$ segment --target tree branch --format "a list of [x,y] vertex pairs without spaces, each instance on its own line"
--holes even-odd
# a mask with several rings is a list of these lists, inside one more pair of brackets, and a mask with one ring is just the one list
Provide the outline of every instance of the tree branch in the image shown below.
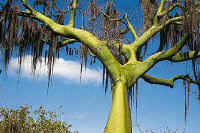
[[71,14],[68,24],[69,26],[74,27],[75,21],[76,11],[78,0],[73,0],[71,7]]
[[169,13],[171,11],[179,5],[176,3],[174,4],[167,9],[161,12],[157,13],[158,18],[159,17],[162,17]]
[[196,5],[197,9],[196,10],[199,14],[200,12],[200,2],[197,2]]
[[144,45],[145,45],[145,43],[157,33],[161,30],[166,26],[174,22],[178,22],[182,20],[184,18],[181,16],[177,17],[175,17],[168,20],[164,23],[160,25],[154,25],[150,28],[138,38],[139,39],[135,41],[132,46],[133,47],[137,50],[138,49]]
[[157,26],[153,26],[150,28],[145,32],[135,41],[134,42],[132,45],[135,49],[138,49],[144,45],[145,45],[146,42],[157,33],[163,28],[164,28],[164,25],[161,25]]
[[184,45],[185,42],[189,35],[187,33],[178,43],[168,50],[164,52],[163,53],[160,57],[159,55],[159,60],[163,60],[169,58],[174,55],[178,53],[176,52],[179,52]]
[[[85,45],[91,50],[91,52],[95,54],[101,62],[105,65],[111,76],[112,80],[117,80],[121,77],[120,74],[119,68],[121,67],[120,63],[116,60],[114,56],[106,45],[93,34],[87,31],[80,29],[72,27],[72,25],[61,25],[53,21],[53,20],[46,16],[38,12],[29,6],[26,2],[26,0],[22,0],[23,5],[27,8],[26,13],[31,15],[29,16],[40,21],[44,23],[48,26],[49,26],[52,31],[60,35],[67,37],[71,36],[73,40],[74,39],[78,40]],[[72,19],[74,18],[72,17],[71,17]]]
[[177,75],[168,80],[166,79],[154,77],[147,74],[143,74],[145,75],[142,75],[142,78],[147,82],[153,84],[158,84],[168,86],[172,88],[173,88],[174,84],[175,81],[180,79],[189,81],[191,83],[195,84],[200,85],[200,82],[195,80],[193,80],[187,75],[183,76],[185,75]]
[[174,62],[181,62],[189,60],[195,59],[199,57],[200,57],[200,52],[198,51],[188,51],[190,52],[178,53],[176,54],[170,58],[169,57],[169,61]]
[[127,22],[128,29],[130,30],[135,40],[139,39],[138,38],[138,36],[136,32],[130,22],[128,18],[128,14],[126,13],[124,17],[125,17],[125,19]]
[[163,12],[165,0],[161,0],[161,2],[157,12],[157,15],[161,13],[162,12]]
[[155,16],[153,18],[153,25],[157,25],[158,24],[158,20],[159,18],[158,17],[161,12],[163,12],[165,0],[161,0],[160,6],[159,7],[157,11]]
[[180,4],[175,3],[167,9],[164,10],[164,4],[166,0],[161,0],[161,2],[157,12],[153,20],[153,24],[156,25],[158,24],[160,18],[166,15],[176,7]]
[[183,20],[183,16],[177,16],[179,17],[174,17],[166,21],[165,24],[162,25],[167,25],[174,22],[181,22],[179,21]]
[[189,35],[185,35],[178,43],[168,50],[164,52],[158,52],[146,59],[145,61],[141,62],[142,63],[138,66],[140,69],[140,74],[138,75],[143,75],[145,73],[150,69],[157,63],[162,60],[165,60],[169,58],[174,55],[183,47],[184,43],[186,40],[188,36]]
[[24,8],[25,6],[27,10],[22,13],[24,13],[35,19],[36,19],[44,23],[54,32],[58,34],[64,35],[65,34],[63,30],[63,26],[57,23],[48,17],[38,12],[29,6],[26,2],[26,0],[21,0],[24,6]]
[[125,35],[124,34],[128,33],[129,29],[127,26],[126,28],[121,30],[120,33],[121,35]]
[[69,39],[71,38],[64,40],[59,43],[58,48],[60,48],[69,44],[71,44],[77,42],[81,42],[79,40],[75,39]]

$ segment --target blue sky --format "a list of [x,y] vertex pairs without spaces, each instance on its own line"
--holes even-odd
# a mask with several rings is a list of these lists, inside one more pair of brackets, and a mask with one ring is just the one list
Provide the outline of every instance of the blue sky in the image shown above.
[[[101,75],[101,68],[97,66],[89,67],[86,74],[87,80],[84,80],[80,85],[79,78],[80,65],[78,61],[74,61],[70,59],[57,60],[57,62],[61,62],[62,64],[56,63],[55,72],[51,87],[48,88],[47,76],[42,73],[35,77],[31,76],[29,72],[31,71],[28,66],[24,67],[22,65],[22,72],[19,78],[15,63],[16,59],[14,57],[11,61],[7,75],[1,75],[0,86],[0,106],[7,106],[11,108],[16,108],[22,105],[32,105],[34,110],[41,105],[52,111],[64,112],[60,120],[64,120],[73,125],[73,129],[79,130],[82,133],[98,133],[103,132],[111,104],[111,95],[110,91],[105,95],[100,79]],[[173,89],[157,85],[151,85],[140,80],[139,85],[139,92],[137,122],[143,130],[152,129],[156,131],[168,127],[171,129],[179,129],[183,130],[185,126],[184,119],[184,89],[181,81],[176,81],[175,87]],[[200,118],[198,117],[200,109],[200,105],[196,98],[196,94],[192,94],[190,100],[190,109],[186,129],[187,133],[198,133]],[[172,75],[184,73],[186,70],[182,69],[183,63],[176,65],[168,63],[160,63],[150,72],[151,74],[167,78],[171,77]],[[134,107],[132,110],[132,117],[134,130],[138,133],[137,129],[135,127],[136,115]],[[70,65],[66,67],[66,64],[70,62],[72,67],[75,63],[78,66],[77,69],[70,69]],[[63,68],[60,66],[64,66],[66,70],[65,69],[62,74],[57,73],[57,68]],[[196,92],[198,88],[194,85],[192,85],[192,92]],[[97,76],[92,77],[88,76],[93,73]],[[63,104],[63,108],[59,110],[57,108]],[[67,70],[73,71],[72,76]],[[24,64],[27,64],[29,56],[26,61],[25,59]]]
[[[80,83],[80,65],[79,57],[62,56],[60,59],[56,61],[54,69],[54,76],[50,88],[48,88],[47,74],[45,73],[46,69],[44,64],[38,64],[38,69],[35,77],[31,74],[29,55],[24,61],[24,66],[22,66],[22,70],[20,76],[17,73],[17,59],[12,57],[9,67],[7,75],[4,73],[0,75],[0,106],[7,106],[11,108],[16,108],[22,105],[32,105],[34,110],[41,105],[45,106],[47,109],[64,112],[61,119],[66,121],[70,124],[72,124],[73,129],[77,130],[81,133],[102,133],[105,126],[110,107],[111,107],[111,93],[109,90],[107,94],[104,93],[104,89],[101,83],[101,75],[102,70],[101,65],[97,64],[92,66],[88,66],[88,70],[84,71],[82,83]],[[148,129],[153,129],[156,133],[160,133],[160,129],[168,128],[173,130],[180,129],[181,131],[185,129],[184,115],[184,88],[182,85],[182,81],[176,81],[173,90],[172,88],[156,85],[147,84],[143,80],[139,80],[139,89],[137,122],[144,131]],[[149,73],[164,78],[169,78],[177,74],[183,74],[187,72],[191,73],[191,65],[183,63],[173,64],[168,62],[158,63]],[[193,84],[191,87],[193,93],[190,98],[190,107],[186,129],[186,133],[198,133],[200,129],[199,125],[200,121],[199,113],[200,111],[200,104],[196,97],[195,92],[197,92],[197,87]],[[121,9],[126,8],[130,9],[138,4],[130,0],[122,1],[117,3]],[[132,109],[133,130],[135,133],[139,133],[137,127],[135,127],[136,117],[135,108]],[[61,105],[64,107],[61,110],[55,109]]]

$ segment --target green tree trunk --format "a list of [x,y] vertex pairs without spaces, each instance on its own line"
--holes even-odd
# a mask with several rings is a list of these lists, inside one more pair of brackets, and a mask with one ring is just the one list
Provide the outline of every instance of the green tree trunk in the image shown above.
[[121,82],[117,82],[112,88],[112,105],[108,120],[108,121],[104,130],[104,133],[132,133],[132,124],[131,119],[130,108],[128,102],[128,95],[127,88],[125,84],[126,83]]

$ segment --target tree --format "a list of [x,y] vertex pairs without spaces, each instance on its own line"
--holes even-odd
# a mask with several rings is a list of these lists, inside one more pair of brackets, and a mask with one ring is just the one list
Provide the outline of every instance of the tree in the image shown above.
[[[49,81],[53,71],[53,65],[56,58],[59,54],[61,48],[65,47],[68,55],[79,54],[78,48],[69,48],[68,44],[80,43],[80,54],[82,67],[84,60],[86,66],[88,54],[92,57],[92,63],[94,63],[96,58],[101,61],[104,67],[103,72],[103,81],[106,80],[106,91],[108,82],[110,81],[112,93],[112,105],[104,133],[132,133],[132,127],[130,109],[130,100],[134,91],[134,84],[137,94],[137,81],[140,77],[147,82],[153,84],[158,84],[173,87],[175,81],[180,79],[185,81],[185,109],[186,115],[188,109],[187,98],[190,94],[190,83],[200,85],[198,58],[200,56],[199,47],[200,6],[199,0],[170,0],[139,0],[143,17],[143,28],[137,31],[130,20],[128,14],[116,10],[113,1],[106,2],[105,7],[99,6],[95,0],[89,0],[87,10],[84,10],[85,2],[82,8],[78,8],[78,2],[81,3],[81,1],[75,0],[71,1],[67,9],[60,4],[55,0],[36,0],[29,3],[24,0],[18,1],[8,0],[2,3],[0,27],[0,41],[2,53],[4,53],[4,63],[6,68],[9,62],[10,57],[13,53],[17,49],[20,65],[24,56],[28,53],[32,54],[33,70],[35,70],[37,62],[39,62],[41,57],[45,56],[46,61],[49,69]],[[192,60],[193,70],[193,76],[188,74],[184,75],[177,75],[168,80],[152,76],[147,74],[157,63],[162,61],[179,62],[189,61]],[[154,53],[150,56],[145,55],[146,51],[152,44],[150,40],[157,37],[155,36],[160,36],[160,43]],[[80,21],[82,18],[82,24],[80,28],[76,28],[75,21],[78,9],[80,12]],[[68,24],[65,23],[65,13],[70,10],[70,15],[67,16]],[[130,42],[125,40],[131,36],[126,36],[129,32],[134,40]],[[32,3],[32,5],[40,11],[36,11],[31,5]],[[198,97],[200,100],[200,88]],[[88,22],[86,27],[85,21]]]
[[[45,110],[44,107],[40,106],[39,109],[35,110],[34,112],[30,111],[31,107],[32,106],[20,106],[20,108],[18,109],[10,109],[1,107],[0,110],[0,118],[1,116],[0,125],[0,133],[8,133],[6,132],[13,133],[58,133],[72,133],[72,131],[70,129],[72,125],[69,125],[65,122],[58,120],[58,114],[55,112]],[[34,113],[35,118],[32,116]],[[78,133],[76,130],[74,133]]]

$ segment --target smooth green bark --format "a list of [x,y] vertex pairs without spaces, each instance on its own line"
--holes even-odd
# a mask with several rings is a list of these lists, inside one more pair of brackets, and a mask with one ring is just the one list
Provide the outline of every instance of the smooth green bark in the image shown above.
[[198,81],[194,80],[193,80],[187,75],[177,75],[169,79],[169,80],[161,78],[154,77],[147,74],[145,74],[141,77],[147,82],[153,84],[158,84],[168,86],[172,88],[173,88],[174,84],[175,81],[180,79],[189,81],[189,82],[200,85],[200,83]]
[[130,110],[128,102],[128,95],[127,88],[125,84],[126,83],[119,81],[121,82],[117,82],[112,88],[112,105],[109,116],[108,121],[105,128],[104,133],[132,133],[132,126]]
[[146,81],[151,83],[158,84],[166,85],[172,87],[175,80],[180,79],[186,78],[182,76],[176,76],[169,80],[153,77],[149,75],[145,75],[152,67],[160,61],[167,60],[173,61],[175,62],[189,60],[195,58],[200,57],[200,53],[198,52],[192,51],[185,54],[180,54],[178,53],[183,46],[186,40],[188,35],[185,35],[180,42],[170,49],[164,52],[158,52],[143,61],[139,60],[136,56],[136,54],[147,41],[159,32],[166,26],[172,23],[178,22],[180,23],[183,18],[182,16],[176,17],[169,19],[162,23],[159,23],[159,19],[169,12],[173,10],[177,5],[174,5],[168,9],[164,10],[164,6],[165,0],[161,0],[161,3],[155,16],[153,21],[153,25],[145,32],[140,36],[138,35],[128,19],[127,13],[125,16],[127,23],[127,28],[131,31],[134,41],[128,45],[124,44],[123,43],[122,48],[120,43],[113,43],[113,47],[114,46],[121,47],[122,51],[123,55],[127,58],[127,63],[121,64],[116,60],[114,56],[109,49],[106,42],[101,40],[93,34],[87,31],[80,29],[74,27],[75,18],[77,5],[78,0],[74,0],[71,9],[71,14],[68,25],[62,25],[58,24],[54,21],[48,17],[38,12],[29,6],[26,2],[26,0],[22,0],[24,6],[28,9],[24,12],[31,17],[40,21],[44,23],[55,33],[68,38],[68,39],[62,42],[60,47],[75,42],[80,42],[88,47],[93,54],[101,61],[109,72],[112,84],[112,105],[108,119],[108,121],[105,128],[104,133],[132,133],[132,126],[130,109],[128,101],[128,92],[127,88],[131,86],[135,83],[138,78],[143,77]]

